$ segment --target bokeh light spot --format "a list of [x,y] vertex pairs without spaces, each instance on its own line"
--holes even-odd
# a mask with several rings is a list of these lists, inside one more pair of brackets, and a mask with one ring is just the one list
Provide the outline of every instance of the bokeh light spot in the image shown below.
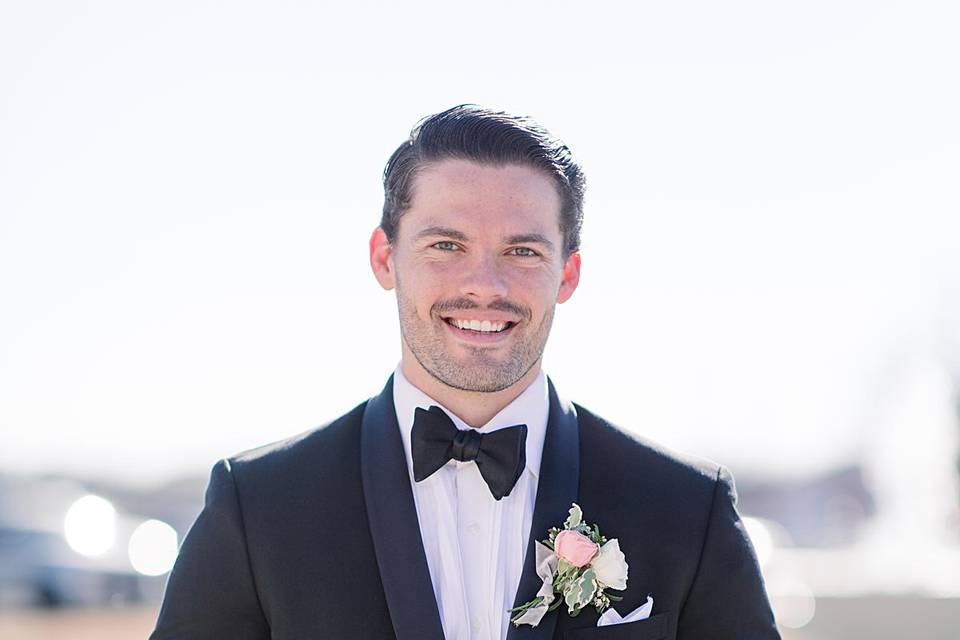
[[742,520],[757,555],[759,565],[763,567],[769,558],[774,548],[773,538],[767,526],[759,519],[748,517],[744,517]]
[[808,585],[798,578],[790,577],[776,581],[768,587],[768,592],[777,623],[782,627],[793,629],[799,629],[810,623],[814,617],[816,608],[816,599],[812,590]]
[[130,538],[128,546],[128,553],[131,564],[138,573],[149,576],[157,576],[167,573],[172,567],[176,559],[178,551],[178,535],[174,528],[168,524],[159,520],[151,519],[140,524],[134,531]]
[[73,502],[67,511],[64,520],[64,535],[69,546],[79,554],[90,557],[102,555],[113,546],[116,536],[116,509],[107,499],[93,495],[86,495]]

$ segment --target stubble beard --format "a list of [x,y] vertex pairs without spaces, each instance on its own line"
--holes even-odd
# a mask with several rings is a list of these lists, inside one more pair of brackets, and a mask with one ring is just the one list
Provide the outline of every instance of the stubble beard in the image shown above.
[[[438,324],[443,321],[432,307],[429,321],[425,321],[418,317],[414,303],[404,296],[398,281],[397,286],[397,298],[402,339],[420,365],[433,377],[447,386],[460,390],[491,393],[507,389],[521,379],[542,357],[552,324],[554,309],[552,305],[532,334],[512,336],[513,342],[506,357],[501,360],[491,357],[491,349],[480,347],[465,347],[470,353],[465,357],[455,358],[445,344],[449,337],[443,334],[447,330]],[[525,323],[513,329],[527,328]]]

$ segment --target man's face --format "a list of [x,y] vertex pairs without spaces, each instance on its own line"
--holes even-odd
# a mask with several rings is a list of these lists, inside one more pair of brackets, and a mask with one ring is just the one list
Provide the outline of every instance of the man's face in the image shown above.
[[577,252],[563,258],[563,237],[559,226],[561,202],[550,176],[524,165],[493,166],[460,159],[447,159],[424,166],[414,179],[410,208],[402,215],[394,242],[389,244],[379,227],[371,239],[371,262],[380,284],[388,289],[396,287],[405,365],[422,367],[430,376],[451,387],[470,391],[493,392],[508,388],[539,364],[551,327],[555,304],[570,298],[578,283],[580,258]]

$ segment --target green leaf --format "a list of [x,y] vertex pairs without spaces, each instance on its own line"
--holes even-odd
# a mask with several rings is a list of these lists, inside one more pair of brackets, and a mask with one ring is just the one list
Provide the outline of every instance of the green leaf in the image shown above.
[[589,604],[593,598],[597,588],[596,578],[593,569],[587,569],[579,578],[572,582],[565,596],[565,600],[570,614],[575,615],[582,608]]
[[582,512],[580,507],[575,503],[573,503],[569,511],[569,516],[564,525],[566,529],[573,529],[582,522]]

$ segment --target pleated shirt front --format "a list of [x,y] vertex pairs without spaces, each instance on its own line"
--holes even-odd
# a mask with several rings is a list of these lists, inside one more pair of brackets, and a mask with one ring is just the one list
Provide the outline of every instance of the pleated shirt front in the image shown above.
[[415,482],[411,452],[411,436],[415,409],[440,405],[460,430],[472,429],[464,421],[409,382],[398,366],[394,374],[393,395],[425,552],[446,640],[505,640],[510,622],[508,609],[512,607],[521,575],[536,497],[541,458],[549,408],[546,378],[543,372],[513,401],[477,431],[482,434],[519,424],[527,424],[526,465],[511,493],[498,501],[493,498],[475,463],[452,460],[421,482]]

